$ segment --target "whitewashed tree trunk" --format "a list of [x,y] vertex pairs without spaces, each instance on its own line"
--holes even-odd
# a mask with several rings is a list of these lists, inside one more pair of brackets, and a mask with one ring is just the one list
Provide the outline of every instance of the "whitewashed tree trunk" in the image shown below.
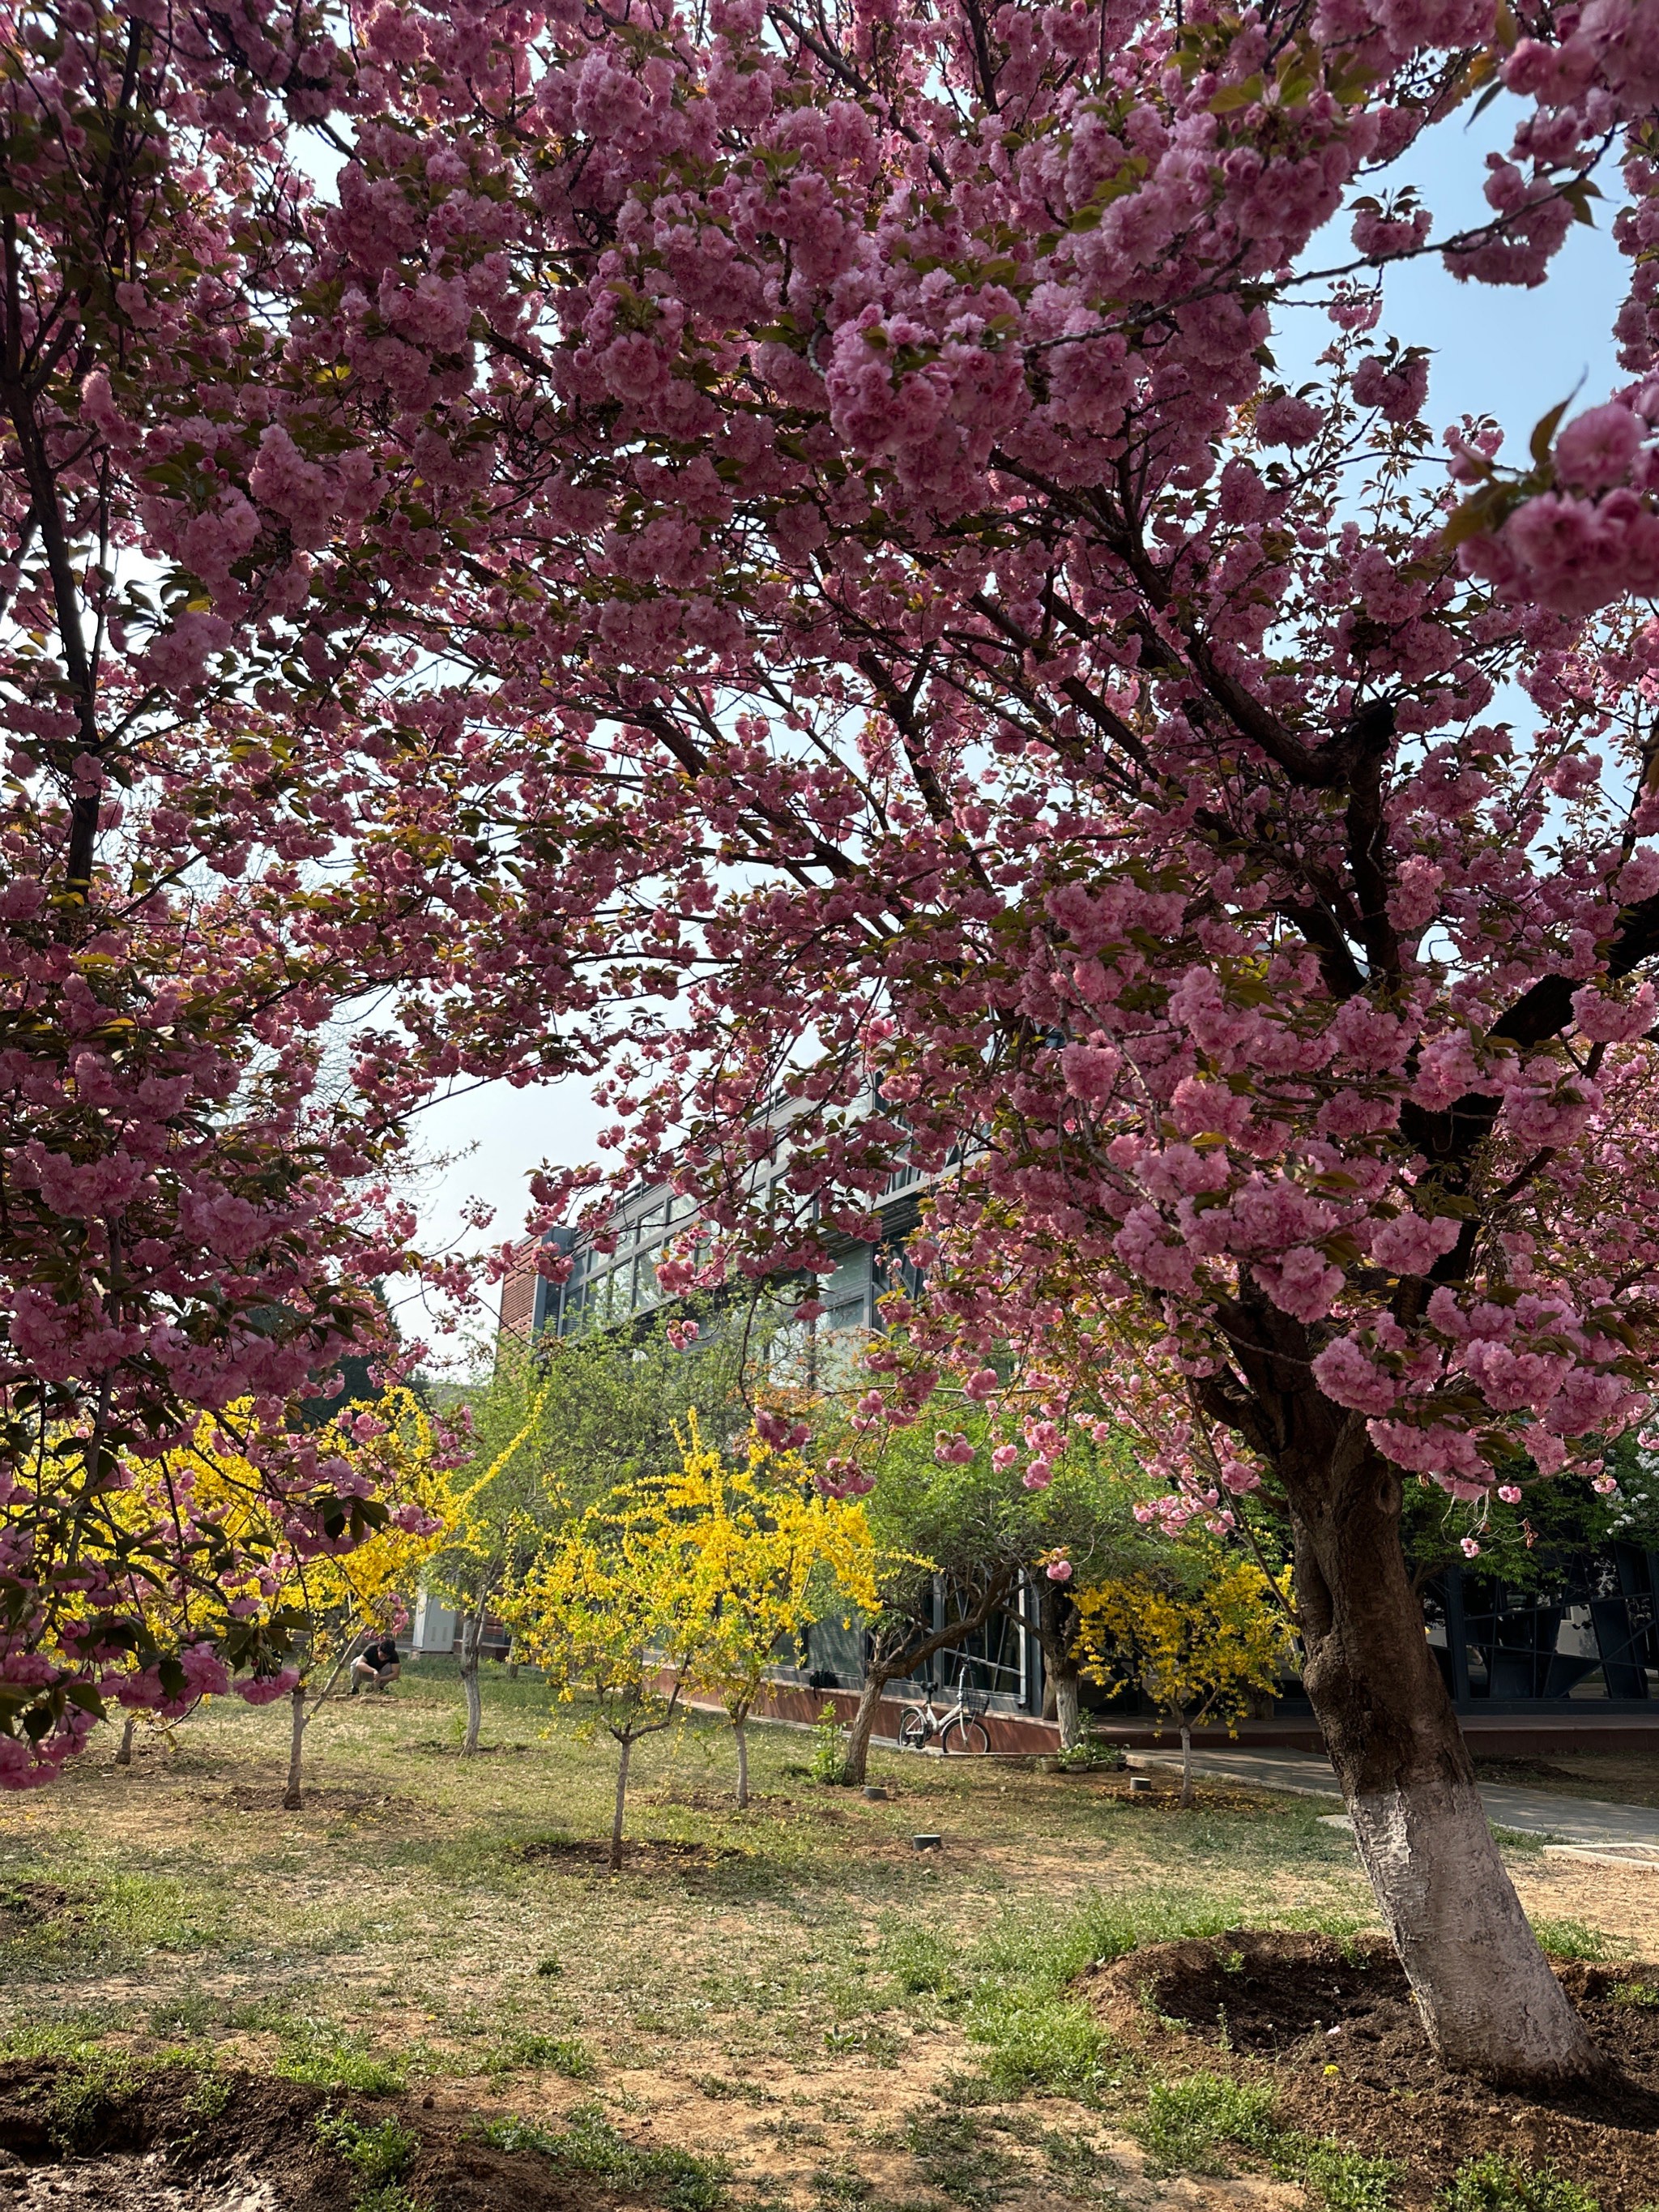
[[479,1677],[483,1603],[481,1598],[477,1606],[462,1616],[462,1652],[460,1671],[465,1701],[466,1723],[461,1755],[471,1756],[477,1750],[482,1723],[482,1699]]
[[1061,1749],[1072,1749],[1081,1741],[1079,1680],[1074,1668],[1056,1674],[1053,1678],[1056,1720]]
[[1074,1644],[1081,1619],[1067,1588],[1041,1577],[1036,1578],[1037,1634],[1043,1657],[1048,1702],[1051,1699],[1061,1749],[1072,1749],[1081,1741],[1080,1673]]
[[297,1686],[290,1693],[291,1724],[289,1758],[286,1787],[283,1802],[285,1809],[301,1809],[302,1805],[301,1773],[303,1737],[307,1718],[304,1686]]
[[1347,1800],[1360,1855],[1432,2043],[1448,2063],[1500,2083],[1529,2087],[1577,2081],[1595,2069],[1596,2055],[1538,1944],[1505,1871],[1475,1784],[1447,1779],[1355,1794]]
[[1433,2047],[1447,2066],[1517,2090],[1546,2091],[1594,2080],[1608,2069],[1546,1960],[1524,1915],[1483,1811],[1468,1752],[1426,1638],[1419,1601],[1407,1575],[1400,1539],[1401,1477],[1370,1446],[1358,1419],[1348,1423],[1319,1480],[1292,1481],[1295,1589],[1305,1652],[1304,1682],[1343,1790],[1362,1860]]
[[1181,1718],[1179,1729],[1182,1749],[1182,1781],[1180,1802],[1183,1808],[1190,1806],[1192,1800],[1192,1742],[1190,1724],[1183,1713]]

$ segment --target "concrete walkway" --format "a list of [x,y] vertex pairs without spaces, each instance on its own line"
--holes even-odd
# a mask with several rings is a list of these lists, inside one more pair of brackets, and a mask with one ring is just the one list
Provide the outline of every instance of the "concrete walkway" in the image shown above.
[[[1482,1784],[1480,1792],[1491,1821],[1497,1827],[1539,1837],[1574,1852],[1659,1866],[1659,1809],[1602,1802],[1503,1784]],[[1194,1770],[1273,1790],[1340,1799],[1334,1775],[1323,1757],[1284,1749],[1238,1750],[1207,1748],[1193,1753]],[[1132,1753],[1130,1765],[1180,1768],[1180,1753]]]

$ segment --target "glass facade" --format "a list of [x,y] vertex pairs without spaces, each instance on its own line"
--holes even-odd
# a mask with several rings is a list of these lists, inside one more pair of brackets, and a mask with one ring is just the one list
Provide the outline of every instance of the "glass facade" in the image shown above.
[[1656,1592],[1659,1590],[1659,1555],[1616,1544],[1605,1552],[1570,1555],[1559,1561],[1548,1583],[1537,1590],[1517,1590],[1467,1570],[1449,1567],[1425,1586],[1425,1607],[1429,1638],[1455,1701],[1462,1710],[1481,1711],[1549,1704],[1584,1708],[1647,1705],[1659,1699],[1659,1636],[1656,1632]]

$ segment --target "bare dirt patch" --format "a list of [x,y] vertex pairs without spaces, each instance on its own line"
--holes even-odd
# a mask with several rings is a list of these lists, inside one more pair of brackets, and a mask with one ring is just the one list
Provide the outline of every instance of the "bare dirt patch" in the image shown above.
[[1507,2093],[1447,2073],[1430,2054],[1397,1962],[1382,1938],[1359,1937],[1341,1944],[1322,1935],[1233,1930],[1218,1936],[1151,1946],[1091,1972],[1080,1985],[1098,2013],[1129,2039],[1164,2048],[1172,2074],[1204,2069],[1274,2081],[1285,2124],[1401,2162],[1403,2203],[1426,2206],[1466,2160],[1487,2150],[1553,2166],[1599,2197],[1606,2212],[1636,2212],[1659,2194],[1659,1967],[1564,1964],[1556,1972],[1596,2041],[1621,2068],[1592,2090],[1547,2100]]

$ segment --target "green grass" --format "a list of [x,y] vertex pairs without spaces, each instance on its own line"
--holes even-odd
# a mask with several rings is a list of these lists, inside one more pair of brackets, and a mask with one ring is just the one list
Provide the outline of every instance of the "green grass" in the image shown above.
[[1300,2140],[1296,2146],[1276,2153],[1276,2161],[1290,2166],[1292,2179],[1297,2179],[1331,2212],[1390,2212],[1401,2170],[1395,2160],[1369,2156],[1327,2140]]
[[392,2117],[369,2129],[349,2114],[325,2112],[317,2120],[318,2141],[351,2167],[356,2178],[353,2212],[419,2212],[413,2197],[403,2185],[403,2178],[420,2150],[420,2136]]
[[1490,2152],[1464,2166],[1436,2202],[1440,2212],[1600,2212],[1599,2199],[1551,2167],[1540,2167]]
[[921,2179],[950,2203],[978,2212],[995,2204],[1023,2178],[1021,2166],[972,2112],[941,2106],[935,2110],[914,2113],[905,2132],[905,2145],[915,2159]]
[[51,2139],[62,2149],[73,2154],[93,2148],[119,2108],[152,2096],[160,2078],[185,2075],[185,2092],[179,2100],[182,2114],[191,2122],[191,2137],[221,2115],[233,2094],[230,2082],[217,2071],[211,2052],[198,2049],[167,2051],[141,2057],[129,2052],[83,2048],[70,2054],[52,2084],[47,2125]]
[[374,2056],[362,2037],[329,2021],[301,2018],[284,2022],[281,2030],[279,2051],[271,2069],[280,2078],[308,2085],[342,2089],[372,2097],[400,2094],[406,2086],[406,2069],[401,2063]]
[[12,1978],[33,1967],[45,1970],[134,1965],[156,1953],[192,1954],[211,1949],[223,1940],[228,1928],[226,1901],[187,1880],[116,1867],[76,1849],[72,1839],[62,1862],[55,1863],[29,1857],[13,1863],[0,1876],[0,1960]]
[[1571,1918],[1558,1919],[1540,1918],[1532,1923],[1538,1942],[1547,1955],[1566,1961],[1596,1961],[1609,1958],[1615,1947],[1605,1934],[1580,1920]]
[[1136,2131],[1151,2160],[1163,2171],[1222,2173],[1228,2169],[1219,2153],[1225,2143],[1265,2153],[1275,2148],[1281,2132],[1273,2117],[1276,2096],[1271,2087],[1242,2084],[1212,2073],[1199,2073],[1181,2081],[1153,2082]]
[[[1239,2082],[1207,2071],[1179,2080],[1152,2082],[1136,2130],[1153,2164],[1165,2172],[1220,2174],[1229,2171],[1223,2147],[1234,2147],[1267,2159],[1276,2175],[1301,2184],[1329,2212],[1391,2212],[1401,2170],[1394,2160],[1369,2157],[1328,2138],[1314,2138],[1282,2126],[1275,2116],[1275,2093],[1271,2085]],[[1455,2212],[1511,2212],[1507,2206],[1482,2207],[1473,2202]],[[1566,2205],[1535,2207],[1535,2212],[1580,2212],[1580,2208]],[[1516,2206],[1512,2212],[1534,2212],[1534,2208]]]
[[[640,2167],[679,2140],[673,2112],[699,2085],[732,2158],[733,2212],[754,2212],[757,2191],[805,2205],[817,2188],[882,2212],[951,2203],[922,2178],[924,2160],[994,2196],[1002,2156],[1056,2212],[1110,2201],[1110,2160],[1089,2149],[1099,2112],[1122,2125],[1146,2100],[1147,2057],[1122,2048],[1075,1988],[1079,1973],[1140,1943],[1266,1923],[1369,1938],[1377,1924],[1348,1838],[1320,1827],[1321,1801],[1249,1797],[1204,1783],[1191,1810],[1130,1805],[1109,1777],[1039,1775],[1019,1765],[872,1755],[886,1802],[817,1784],[800,1771],[813,1747],[809,1732],[752,1729],[754,1807],[732,1808],[730,1729],[696,1716],[637,1748],[628,1818],[631,1838],[698,1845],[696,1860],[646,1855],[614,1882],[586,1859],[524,1850],[556,1834],[587,1844],[608,1832],[615,1759],[536,1679],[486,1669],[485,1757],[461,1761],[452,1735],[461,1698],[453,1668],[421,1663],[386,1698],[331,1703],[307,1733],[307,1807],[295,1815],[276,1803],[286,1753],[284,1715],[217,1700],[118,1775],[96,1749],[64,1777],[44,1817],[38,1800],[0,1801],[0,2050],[76,2060],[123,2045],[211,2045],[222,2066],[276,2072],[346,2094],[389,2094],[430,2075],[475,2095],[518,2077],[603,2082],[611,2120],[536,2121],[571,2172],[651,2173],[653,2188],[718,2201],[708,2165]],[[1239,2157],[1297,2167],[1330,2212],[1375,2212],[1388,2198],[1387,2167],[1285,2135]],[[902,2083],[886,2168],[872,2197],[858,2193],[871,2121],[856,2085],[882,2071]],[[1058,2124],[1029,2144],[1000,2129],[1000,2104],[1033,2098]],[[939,1853],[917,1856],[908,1838],[923,1829],[945,1836]]]
[[53,2058],[79,2059],[93,2052],[115,2024],[117,2015],[100,2010],[73,2013],[54,2020],[15,2022],[0,2039],[0,2058],[13,2060]]
[[576,2081],[592,2081],[599,2071],[592,2050],[579,2038],[551,2036],[521,2031],[504,2039],[486,2059],[484,2070],[497,2084],[515,2071],[527,2069],[549,2070]]
[[1111,2081],[1115,2046],[1097,2019],[1075,1993],[1074,1983],[1090,1966],[1120,1957],[1141,1943],[1219,1933],[1238,1918],[1237,1904],[1218,1906],[1155,1893],[1131,1903],[1092,1899],[1065,1916],[1011,1917],[970,1949],[965,1962],[973,1990],[965,2016],[968,2036],[983,2049],[982,2069],[988,2087],[1002,2097],[1037,2090],[1094,2103]]
[[726,2202],[729,2176],[724,2164],[677,2149],[647,2148],[628,2142],[610,2123],[598,2105],[587,2105],[571,2112],[568,2126],[551,2130],[514,2117],[488,2120],[479,2125],[479,2138],[499,2150],[535,2152],[560,2171],[591,2176],[619,2191],[646,2196],[672,2212],[714,2212]]

